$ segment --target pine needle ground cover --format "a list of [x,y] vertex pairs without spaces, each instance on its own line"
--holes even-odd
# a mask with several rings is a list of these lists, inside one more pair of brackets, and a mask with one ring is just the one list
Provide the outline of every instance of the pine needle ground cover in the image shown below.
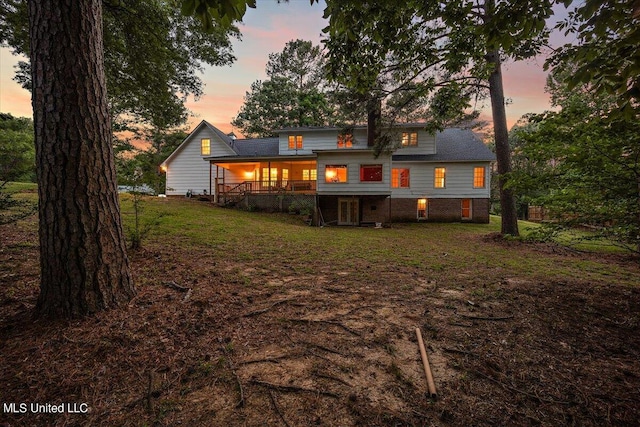
[[[640,272],[638,260],[623,254],[582,252],[550,244],[533,244],[496,238],[499,224],[394,224],[388,228],[309,227],[297,216],[234,211],[195,201],[149,198],[144,201],[142,219],[152,224],[140,250],[129,253],[138,294],[127,306],[80,320],[52,323],[31,319],[38,291],[37,219],[33,217],[0,229],[0,381],[1,421],[13,426],[119,425],[124,426],[179,425],[243,426],[282,425],[368,426],[633,425],[640,417]],[[9,403],[77,404],[78,413],[11,413]],[[439,396],[429,399],[414,328],[421,328]],[[130,196],[121,197],[125,226],[132,221]]]

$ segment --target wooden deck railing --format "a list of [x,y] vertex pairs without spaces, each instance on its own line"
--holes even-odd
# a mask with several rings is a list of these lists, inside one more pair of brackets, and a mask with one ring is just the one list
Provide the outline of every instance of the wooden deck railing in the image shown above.
[[311,194],[315,193],[316,189],[316,181],[304,180],[283,180],[279,181],[255,181],[233,182],[217,183],[217,194],[219,202],[226,204],[238,202],[248,194],[284,194],[288,193]]

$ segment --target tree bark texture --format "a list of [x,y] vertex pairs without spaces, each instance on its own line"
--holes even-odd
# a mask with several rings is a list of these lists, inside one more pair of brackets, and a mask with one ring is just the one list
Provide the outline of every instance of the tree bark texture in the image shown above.
[[29,18],[33,91],[32,98],[34,117],[39,204],[39,222],[41,285],[36,311],[40,316],[69,318],[83,316],[130,300],[135,292],[130,272],[120,214],[110,120],[108,112],[103,57],[101,0],[29,0]]
[[498,175],[498,185],[500,194],[501,214],[501,233],[505,235],[519,236],[516,205],[514,195],[511,189],[505,188],[507,174],[511,172],[511,158],[509,145],[505,103],[501,69],[501,62],[498,50],[487,53],[487,61],[494,66],[493,70],[489,78],[489,87],[492,110]]

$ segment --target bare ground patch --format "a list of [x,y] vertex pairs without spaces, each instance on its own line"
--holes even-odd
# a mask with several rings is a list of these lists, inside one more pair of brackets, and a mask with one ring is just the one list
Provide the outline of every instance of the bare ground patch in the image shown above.
[[[288,260],[271,259],[267,270],[261,260],[234,261],[209,254],[205,248],[151,243],[131,257],[139,293],[127,306],[78,321],[51,323],[30,318],[37,293],[37,237],[31,229],[3,227],[0,257],[0,346],[2,350],[0,401],[4,402],[87,402],[89,414],[2,414],[3,425],[104,425],[337,426],[585,425],[635,425],[640,417],[640,291],[635,287],[619,285],[615,275],[608,280],[577,277],[537,279],[477,263],[456,271],[429,270],[353,259],[350,270],[319,258],[312,271],[295,275]],[[414,328],[421,327],[438,390],[438,400],[428,399]],[[560,253],[510,242],[510,250],[569,263],[587,255]],[[628,260],[612,259],[624,272],[637,271]],[[490,237],[473,242],[479,245],[503,245]]]

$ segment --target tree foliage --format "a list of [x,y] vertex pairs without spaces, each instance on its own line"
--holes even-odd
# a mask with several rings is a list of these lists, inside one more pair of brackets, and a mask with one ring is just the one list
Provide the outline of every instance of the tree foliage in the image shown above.
[[122,150],[116,153],[116,166],[118,177],[118,185],[137,186],[145,185],[149,187],[157,194],[165,193],[166,189],[166,182],[164,173],[159,168],[160,163],[168,157],[184,140],[188,134],[180,129],[176,131],[158,131],[151,134],[148,137],[149,146],[144,150],[135,148],[133,145],[128,145]]
[[[574,65],[574,73],[565,77],[571,89],[587,84],[590,90],[598,96],[606,94],[615,95],[617,108],[610,111],[610,114],[620,114],[627,118],[640,118],[640,0],[587,0],[578,3],[567,19],[559,23],[558,27],[575,38],[576,42],[566,44],[557,50],[549,59],[545,65],[547,69],[569,63]],[[574,1],[564,0],[565,6],[570,5]]]
[[330,123],[337,109],[329,89],[329,83],[323,75],[324,59],[322,50],[310,42],[297,39],[287,43],[282,52],[270,54],[266,68],[267,80],[252,83],[250,91],[246,93],[242,107],[231,124],[240,129],[244,135],[252,137],[276,136],[275,131],[287,127],[310,126],[322,126]]
[[35,181],[35,161],[33,125],[33,120],[26,118],[15,118],[10,114],[0,113],[0,225],[11,223],[35,213],[35,206],[27,200],[16,199],[6,188],[9,181]]
[[0,113],[0,183],[11,181],[27,181],[31,182],[35,180],[35,153],[34,144],[33,121],[28,118],[15,118],[10,114]]
[[[487,87],[491,99],[501,197],[502,234],[518,235],[517,220],[513,196],[505,183],[510,169],[510,159],[501,71],[501,63],[504,58],[521,59],[537,54],[549,34],[544,21],[551,15],[551,0],[510,1],[492,0],[477,1],[461,0],[442,2],[429,2],[411,0],[398,4],[389,2],[346,0],[328,0],[325,15],[331,22],[326,29],[330,76],[345,85],[382,103],[382,115],[392,124],[401,106],[416,102],[425,104],[423,119],[429,121],[431,130],[441,128],[453,121],[459,121],[472,106],[473,100],[485,94]],[[377,144],[386,144],[389,139],[381,133]],[[397,96],[402,102],[387,102]]]
[[610,239],[633,250],[640,250],[640,123],[632,119],[624,119],[611,112],[619,109],[617,96],[602,93],[595,97],[589,85],[567,86],[568,76],[575,74],[575,67],[563,70],[557,69],[549,79],[548,86],[555,106],[560,107],[560,111],[527,116],[527,124],[512,131],[518,143],[512,183],[527,202],[543,206],[554,221],[564,226],[589,226]]
[[[103,10],[104,62],[108,88],[109,106],[115,131],[142,125],[158,129],[167,129],[183,124],[189,115],[184,103],[188,96],[199,97],[203,92],[203,83],[198,75],[204,64],[219,66],[231,64],[235,59],[232,53],[231,39],[241,37],[238,29],[229,22],[211,22],[205,31],[198,17],[182,15],[174,0],[103,0]],[[29,55],[28,22],[26,0],[0,0],[0,44],[11,47],[15,54]],[[16,79],[26,88],[31,89],[30,67],[29,63],[21,62]],[[234,3],[234,0],[215,2],[219,4]]]

